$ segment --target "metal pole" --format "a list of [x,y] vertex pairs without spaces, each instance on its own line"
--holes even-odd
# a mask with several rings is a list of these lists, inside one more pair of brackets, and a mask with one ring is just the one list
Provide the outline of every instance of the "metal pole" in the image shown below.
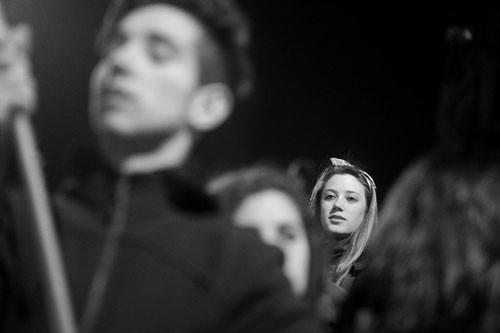
[[19,166],[28,195],[33,217],[32,221],[35,232],[35,238],[38,247],[42,270],[42,275],[51,328],[56,333],[77,333],[72,305],[70,299],[60,250],[59,241],[57,237],[50,209],[49,201],[40,165],[31,123],[28,114],[21,110],[12,113],[12,121],[15,146],[19,161]]

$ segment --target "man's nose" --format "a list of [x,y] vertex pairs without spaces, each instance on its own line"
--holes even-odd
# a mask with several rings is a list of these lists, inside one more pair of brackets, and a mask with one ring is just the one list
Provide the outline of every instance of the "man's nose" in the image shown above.
[[132,70],[134,54],[133,46],[129,43],[125,43],[116,47],[112,50],[110,52],[107,56],[108,64],[109,64],[111,73],[116,74],[125,74],[131,72]]

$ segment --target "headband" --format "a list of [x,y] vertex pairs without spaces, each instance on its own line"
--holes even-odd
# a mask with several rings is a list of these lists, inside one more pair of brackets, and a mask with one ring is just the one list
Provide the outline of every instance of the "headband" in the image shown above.
[[356,167],[350,163],[345,160],[337,158],[330,158],[331,164],[335,167],[342,166],[351,167],[356,169],[360,171],[360,173],[364,176],[368,183],[373,193],[375,191],[376,187],[375,183],[371,176],[366,172]]

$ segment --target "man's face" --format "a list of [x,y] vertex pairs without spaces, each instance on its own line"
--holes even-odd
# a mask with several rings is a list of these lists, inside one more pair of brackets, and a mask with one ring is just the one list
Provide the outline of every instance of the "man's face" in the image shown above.
[[91,123],[97,131],[127,137],[154,135],[169,135],[187,126],[187,112],[192,96],[198,87],[199,75],[198,43],[205,36],[201,26],[192,16],[178,8],[163,4],[152,4],[132,11],[119,22],[100,61],[93,72],[91,83]]

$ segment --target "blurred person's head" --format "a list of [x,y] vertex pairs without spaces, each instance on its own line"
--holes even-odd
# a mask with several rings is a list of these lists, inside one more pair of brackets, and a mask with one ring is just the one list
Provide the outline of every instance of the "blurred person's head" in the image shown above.
[[91,123],[105,152],[114,163],[137,153],[149,153],[157,159],[142,160],[147,167],[154,168],[155,164],[178,166],[188,157],[199,134],[216,128],[229,117],[236,99],[247,90],[249,83],[247,50],[249,41],[249,30],[243,15],[233,2],[226,0],[116,0],[110,5],[98,41],[100,59],[92,75],[90,97]]
[[310,230],[310,219],[304,194],[301,189],[299,180],[290,177],[282,170],[275,168],[262,166],[248,168],[226,173],[212,180],[208,185],[209,191],[217,196],[223,209],[235,225],[255,229],[265,243],[278,247],[284,253],[284,271],[290,282],[293,290],[297,295],[305,297],[314,282],[310,274],[313,269],[313,251],[313,237]]
[[500,159],[498,154],[491,156],[457,155],[453,156],[436,154],[422,159],[410,166],[389,192],[380,215],[380,227],[374,236],[367,254],[367,264],[362,274],[351,289],[351,297],[340,317],[351,325],[348,331],[356,326],[356,332],[496,332],[500,330],[500,245],[498,238],[500,231]]
[[316,219],[321,225],[327,241],[335,242],[341,239],[345,245],[345,249],[339,261],[335,266],[335,271],[330,273],[330,279],[341,285],[353,264],[359,259],[367,244],[377,219],[377,202],[375,185],[371,177],[363,170],[343,160],[332,158],[330,164],[322,171],[313,188],[310,200],[310,207]]
[[477,150],[491,142],[499,140],[500,126],[500,4],[492,2],[492,4],[480,6],[451,6],[447,25],[443,35],[447,43],[444,76],[441,85],[441,92],[436,115],[436,136],[440,145],[446,144],[447,149],[466,149]]

